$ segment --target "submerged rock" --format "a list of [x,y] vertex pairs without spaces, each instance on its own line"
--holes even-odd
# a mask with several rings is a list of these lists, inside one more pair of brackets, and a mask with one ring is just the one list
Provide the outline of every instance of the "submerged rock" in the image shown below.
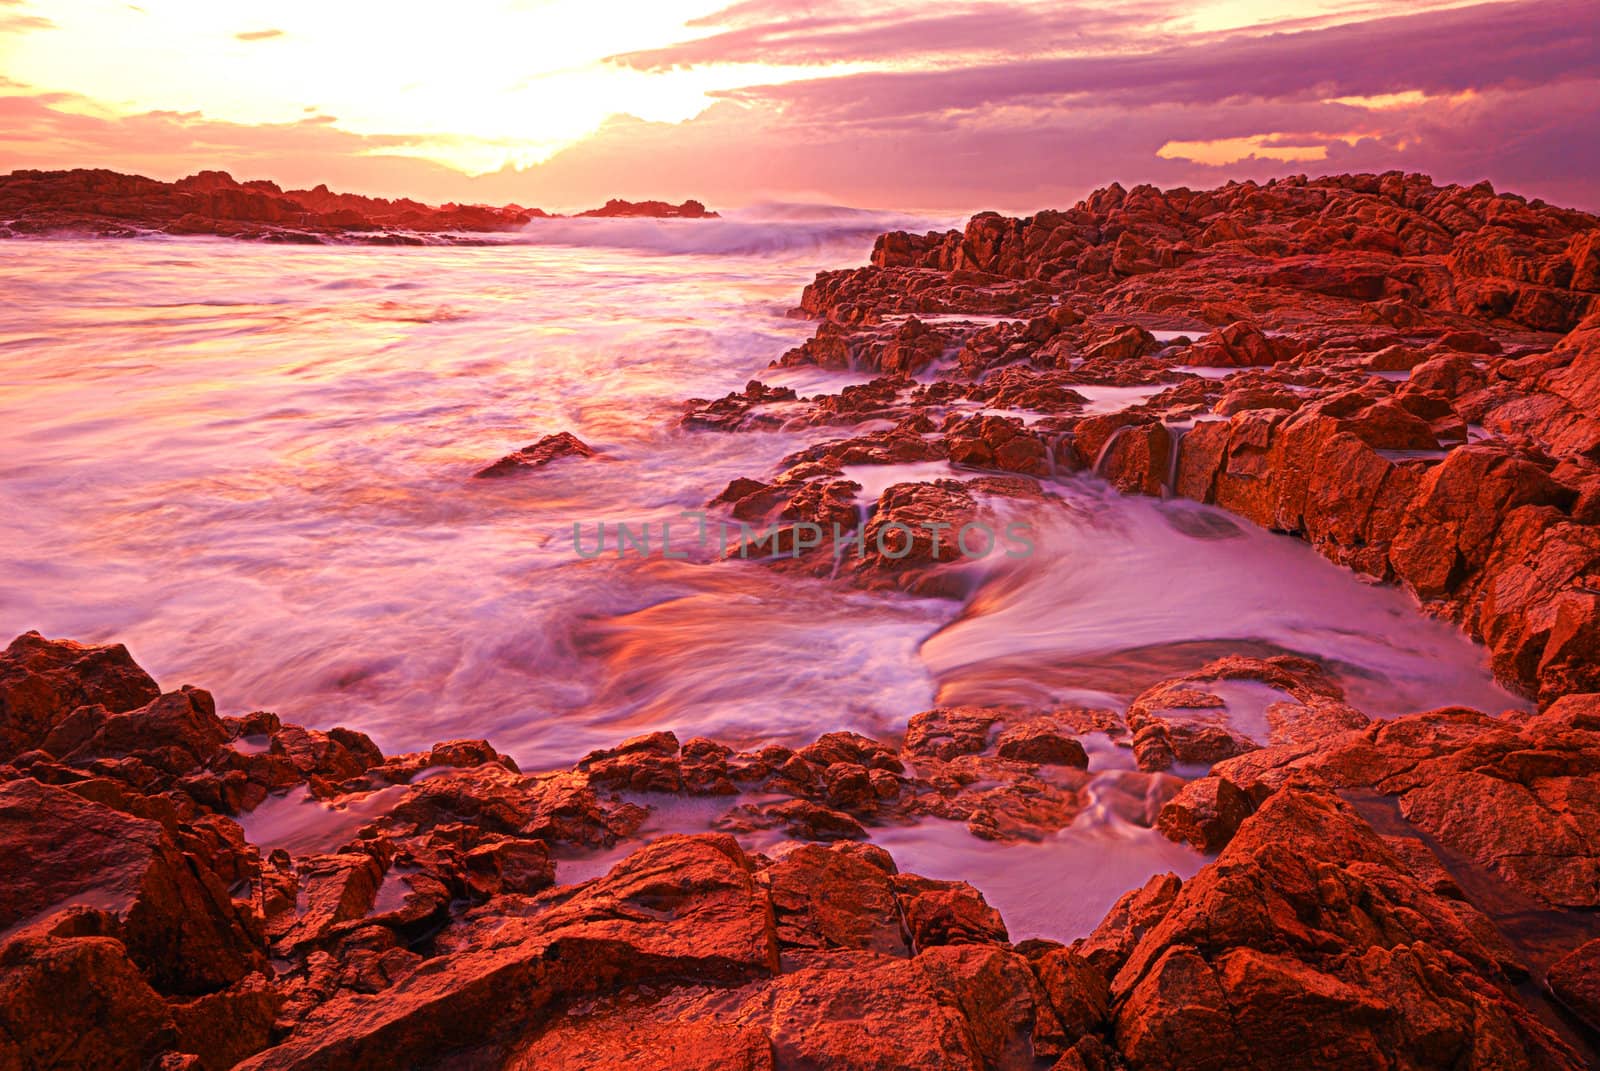
[[514,475],[532,469],[541,467],[561,458],[572,457],[589,458],[595,456],[596,451],[570,432],[561,432],[546,436],[537,442],[504,457],[474,474],[476,478],[496,478]]

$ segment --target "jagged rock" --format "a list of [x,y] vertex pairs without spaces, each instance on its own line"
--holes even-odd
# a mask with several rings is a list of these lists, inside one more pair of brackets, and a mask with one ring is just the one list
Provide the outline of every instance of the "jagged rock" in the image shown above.
[[5,854],[28,865],[7,867],[0,875],[0,929],[20,925],[71,905],[85,905],[103,919],[102,933],[119,939],[156,988],[169,993],[197,994],[219,989],[266,965],[258,921],[230,898],[227,886],[193,854],[181,851],[159,822],[136,818],[86,800],[67,789],[20,778],[0,785],[0,836]]
[[544,466],[558,459],[569,457],[589,458],[596,456],[596,451],[570,432],[561,432],[546,436],[535,443],[507,455],[494,463],[475,473],[476,478],[497,478],[513,475]]

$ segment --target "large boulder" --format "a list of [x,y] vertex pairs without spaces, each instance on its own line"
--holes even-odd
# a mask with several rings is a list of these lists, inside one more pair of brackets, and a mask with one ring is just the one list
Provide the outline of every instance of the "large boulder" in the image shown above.
[[27,864],[0,868],[0,931],[70,907],[88,908],[104,920],[105,931],[121,940],[131,957],[158,990],[178,994],[199,994],[222,988],[266,964],[259,920],[230,897],[227,885],[194,854],[181,851],[159,822],[138,818],[89,801],[67,789],[25,778],[0,785],[0,851],[9,859]]
[[1335,797],[1286,789],[1273,795],[1240,829],[1222,855],[1180,890],[1160,922],[1144,934],[1112,981],[1116,1041],[1130,1068],[1193,1068],[1392,1067],[1580,1068],[1584,1062],[1533,1015],[1506,995],[1496,951],[1483,945],[1462,918],[1465,904],[1446,902],[1417,879],[1371,828]]
[[155,681],[135,664],[123,645],[88,646],[69,641],[52,641],[30,631],[14,639],[0,657],[0,763],[24,751],[41,747],[52,729],[79,708],[99,706],[112,713],[130,710],[155,700],[160,693]]

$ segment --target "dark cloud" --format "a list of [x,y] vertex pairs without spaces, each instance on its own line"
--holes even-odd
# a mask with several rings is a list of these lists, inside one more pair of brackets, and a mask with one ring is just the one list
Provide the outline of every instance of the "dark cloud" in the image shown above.
[[[1071,47],[1080,49],[1117,40],[1136,28],[1145,28],[1166,14],[1165,7],[1152,2],[1124,4],[1113,10],[1102,6],[1054,5],[1046,7],[999,3],[955,4],[936,7],[890,8],[867,12],[835,6],[828,13],[812,8],[797,16],[790,6],[755,0],[689,24],[733,26],[716,34],[677,45],[614,56],[612,62],[648,71],[717,63],[757,63],[805,66],[842,62],[885,61],[933,53],[1029,55]],[[1146,30],[1147,46],[1155,38]]]
[[1488,4],[1288,33],[1246,34],[1139,54],[1074,57],[987,64],[953,69],[868,73],[728,91],[728,98],[780,106],[818,121],[837,122],[996,106],[1008,102],[1086,97],[1132,106],[1176,102],[1200,104],[1248,97],[1270,99],[1383,95],[1415,90],[1438,95],[1496,87],[1547,83],[1600,70],[1600,5],[1590,0],[1541,0],[1529,3]]

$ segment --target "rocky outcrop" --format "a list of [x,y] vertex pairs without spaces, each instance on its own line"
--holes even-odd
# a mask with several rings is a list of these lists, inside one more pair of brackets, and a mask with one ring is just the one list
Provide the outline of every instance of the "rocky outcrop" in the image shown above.
[[[0,1067],[1011,1068],[1577,1068],[1596,1060],[1600,866],[1599,460],[1593,410],[1600,401],[1599,220],[1519,198],[1397,174],[1230,185],[1214,191],[1102,189],[1071,210],[1014,220],[986,212],[958,233],[883,236],[868,267],[820,275],[801,300],[818,333],[780,361],[863,371],[871,380],[818,398],[762,384],[684,405],[685,430],[829,429],[770,470],[733,479],[706,507],[749,530],[726,555],[841,585],[962,599],[978,569],[974,538],[1032,510],[1061,508],[1056,481],[1077,472],[1129,493],[1188,497],[1302,539],[1339,564],[1409,589],[1423,606],[1484,638],[1501,680],[1539,699],[1539,713],[1437,709],[1376,721],[1356,707],[1328,666],[1255,649],[1127,669],[1127,704],[972,706],[949,694],[878,739],[836,730],[798,747],[683,739],[659,726],[561,769],[529,773],[481,739],[387,757],[360,731],[292,726],[265,712],[223,718],[204,690],[161,691],[123,650],[22,635],[0,657],[0,850],[27,863],[0,876]],[[1089,934],[1028,940],[983,896],[993,869],[931,878],[903,871],[880,844],[917,825],[973,841],[974,855],[1057,851],[1099,831],[1191,846],[1194,877],[1160,873],[1125,894]],[[492,468],[514,472],[593,451],[569,434],[548,437]],[[273,811],[288,806],[325,816],[280,842]],[[232,180],[200,176],[187,191],[232,203]],[[704,817],[648,834],[677,809]],[[903,467],[862,494],[871,466]]]
[[[432,206],[406,198],[392,200],[330,191],[325,184],[308,190],[285,190],[269,180],[236,181],[225,171],[203,171],[172,183],[100,169],[78,169],[67,171],[18,170],[0,177],[0,238],[62,233],[128,238],[151,233],[216,235],[253,240],[296,243],[354,241],[375,244],[473,243],[466,235],[519,230],[533,220],[550,215],[538,208],[454,204]],[[718,215],[692,199],[677,206],[658,201],[630,202],[611,199],[603,208],[583,212],[582,216],[625,217],[714,218]]]
[[677,205],[657,200],[634,202],[618,199],[610,199],[600,208],[577,213],[578,217],[608,218],[625,217],[680,218],[692,219],[718,218],[718,213],[707,210],[703,203],[690,199]]
[[1212,864],[1183,886],[1132,946],[1111,982],[1114,1038],[1129,1068],[1322,1066],[1329,1067],[1579,1067],[1581,1058],[1506,992],[1510,978],[1493,948],[1482,944],[1461,916],[1473,908],[1430,891],[1363,821],[1335,798],[1286,789],[1271,796]]
[[[806,461],[851,457],[851,465],[946,459],[970,492],[984,473],[1004,472],[1041,480],[1087,470],[1125,493],[1178,496],[1217,505],[1272,530],[1299,535],[1337,563],[1410,589],[1430,612],[1458,623],[1489,646],[1500,681],[1545,703],[1600,686],[1600,604],[1591,589],[1600,558],[1600,451],[1600,298],[1591,272],[1600,218],[1477,187],[1436,186],[1426,177],[1394,173],[1232,184],[1211,191],[1104,188],[1070,210],[1013,219],[981,213],[962,232],[882,235],[868,267],[819,274],[795,311],[820,320],[815,336],[777,361],[883,373],[871,383],[777,407],[738,404],[714,424],[691,413],[690,426],[794,428],[891,420],[911,434],[892,451],[864,449],[881,431],[838,440]],[[748,516],[776,516],[811,484],[838,474],[786,461],[779,477],[785,490],[764,505],[741,503]],[[943,561],[924,554],[898,570],[897,587],[959,596]],[[1099,388],[1126,392],[1120,405],[1089,402]],[[846,574],[875,586],[874,569]],[[861,526],[880,525],[880,502]]]
[[[1453,880],[1465,857],[1559,911],[1596,902],[1586,784],[1600,758],[1594,697],[1570,698],[1525,725],[1456,710],[1362,725],[1314,663],[1234,657],[1151,687],[1130,711],[1131,734],[1116,711],[941,707],[912,716],[902,741],[828,732],[806,747],[744,750],[658,731],[591,754],[569,770],[526,776],[484,741],[449,741],[420,754],[385,757],[358,733],[287,726],[268,713],[219,719],[197,689],[173,691],[118,715],[126,727],[56,753],[36,747],[0,769],[0,849],[29,863],[0,878],[0,1060],[15,1067],[508,1067],[1174,1068],[1323,1066],[1576,1068],[1594,1006],[1586,921],[1571,922],[1532,966],[1508,940],[1480,883]],[[962,820],[976,837],[1019,843],[1047,837],[1075,822],[1093,781],[1099,801],[1128,800],[1127,816],[1218,855],[1187,883],[1167,874],[1126,895],[1092,934],[1072,942],[1013,940],[1004,920],[973,885],[903,873],[869,831],[930,818]],[[1167,773],[1092,772],[1080,734],[1101,731],[1133,750],[1174,705],[1240,682],[1281,692],[1266,736],[1187,784]],[[89,648],[28,634],[12,645],[7,686],[35,704],[7,707],[2,722],[62,724],[85,693],[139,700],[148,681],[120,648]],[[246,836],[268,791],[301,793],[361,812],[365,823],[316,843],[314,825],[288,850]],[[647,807],[688,796],[723,801],[720,830],[637,838]],[[1339,795],[1357,787],[1394,797],[1416,837],[1381,833]],[[559,862],[599,850],[613,860],[592,878],[563,877]],[[1544,982],[1570,1022],[1520,996]]]

